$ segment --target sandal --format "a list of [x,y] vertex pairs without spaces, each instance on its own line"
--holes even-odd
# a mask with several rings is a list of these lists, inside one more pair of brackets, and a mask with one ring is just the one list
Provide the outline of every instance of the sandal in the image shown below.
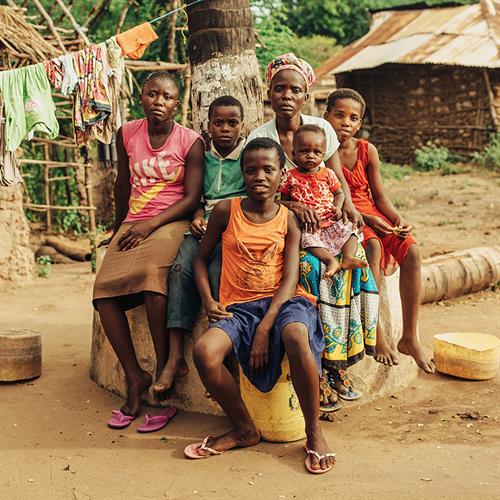
[[[214,437],[209,435],[200,443],[196,443],[189,445],[184,449],[184,453],[187,458],[194,459],[204,459],[208,458],[212,456],[224,454],[222,453],[224,452],[215,450],[207,446],[208,441]],[[204,454],[199,454],[200,450],[206,453]]]
[[125,414],[120,410],[112,410],[112,417],[107,421],[107,425],[111,428],[116,429],[123,429],[129,426],[132,421],[137,417],[130,415]]
[[336,390],[339,397],[345,400],[350,401],[359,400],[362,396],[362,392],[354,389],[350,380],[348,376],[347,371],[338,369],[340,370],[333,370],[327,373],[327,378],[330,386]]
[[[331,452],[321,455],[317,452],[309,449],[305,446],[305,452],[306,450],[307,457],[305,461],[305,466],[308,471],[313,474],[322,474],[328,472],[334,467],[336,454]],[[330,457],[334,457],[334,463],[329,467],[325,469],[316,469],[312,468],[312,463],[311,457],[314,456],[318,459],[318,463],[324,458]]]
[[336,390],[329,384],[327,379],[327,375],[320,378],[320,412],[325,413],[329,413],[334,412],[340,410],[343,406],[342,402],[339,400],[339,396]]

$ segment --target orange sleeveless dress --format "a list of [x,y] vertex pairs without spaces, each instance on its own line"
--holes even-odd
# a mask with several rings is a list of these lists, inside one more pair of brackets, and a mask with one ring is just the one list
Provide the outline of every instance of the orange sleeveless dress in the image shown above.
[[[286,234],[288,230],[288,209],[280,204],[276,217],[265,223],[253,223],[246,218],[241,208],[242,198],[232,198],[231,203],[231,213],[227,227],[222,236],[222,271],[220,287],[220,302],[226,307],[232,304],[254,301],[260,299],[274,296],[281,283]],[[316,304],[316,298],[297,285],[296,296],[302,296]]]
[[[366,169],[369,163],[368,154],[368,142],[362,139],[357,139],[358,148],[357,159],[352,170],[343,165],[343,172],[350,189],[353,203],[360,213],[378,216],[392,226],[391,221],[378,210],[372,198],[368,179]],[[382,253],[381,267],[385,275],[391,275],[405,259],[408,253],[410,246],[416,242],[409,234],[405,239],[392,234],[382,237],[378,236],[371,228],[366,225],[363,228],[363,246],[365,246],[369,240],[375,238],[380,242]]]

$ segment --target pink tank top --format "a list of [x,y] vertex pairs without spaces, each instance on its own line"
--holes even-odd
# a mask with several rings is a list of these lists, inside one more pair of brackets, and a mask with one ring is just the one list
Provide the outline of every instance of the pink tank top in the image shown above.
[[194,142],[201,136],[195,132],[174,122],[173,130],[161,148],[155,149],[150,144],[147,119],[140,119],[125,123],[122,127],[123,143],[129,159],[131,190],[128,213],[125,222],[134,222],[150,219],[181,199],[184,193],[185,159]]

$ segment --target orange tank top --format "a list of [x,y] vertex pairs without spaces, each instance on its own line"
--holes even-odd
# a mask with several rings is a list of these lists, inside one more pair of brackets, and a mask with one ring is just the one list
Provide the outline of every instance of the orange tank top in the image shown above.
[[[273,219],[264,223],[253,223],[246,218],[241,208],[241,198],[232,198],[231,203],[231,212],[227,227],[222,236],[222,270],[220,288],[220,302],[226,307],[231,304],[247,302],[274,296],[281,283],[285,245],[285,240],[288,229],[288,210],[285,206],[280,205],[277,213]],[[315,298],[298,285],[296,295],[303,296],[315,303]]]

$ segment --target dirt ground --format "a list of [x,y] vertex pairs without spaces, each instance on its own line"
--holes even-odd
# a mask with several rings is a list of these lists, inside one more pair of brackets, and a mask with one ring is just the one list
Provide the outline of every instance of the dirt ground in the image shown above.
[[[52,266],[50,278],[37,278],[21,287],[5,287],[0,292],[0,317],[2,328],[34,328],[43,334],[43,375],[29,383],[0,385],[0,500],[57,499],[192,499],[201,498],[304,499],[341,498],[448,499],[497,498],[500,487],[500,408],[498,404],[499,376],[489,381],[469,382],[441,375],[419,377],[410,387],[366,405],[346,405],[334,423],[321,423],[332,448],[337,452],[338,462],[333,471],[323,476],[312,476],[304,470],[301,443],[280,444],[262,443],[252,449],[235,451],[209,460],[187,461],[181,452],[187,444],[228,428],[228,419],[182,412],[162,431],[148,435],[138,435],[135,422],[124,431],[113,431],[104,425],[112,409],[121,405],[121,399],[96,386],[88,377],[92,312],[90,300],[93,277],[87,263]],[[416,238],[422,243],[424,254],[497,243],[499,184],[494,178],[466,175],[442,177],[433,174],[389,183],[389,189],[408,218],[417,224]],[[425,347],[432,349],[432,336],[437,332],[473,330],[500,336],[500,302],[498,293],[489,291],[422,307],[420,330]]]

